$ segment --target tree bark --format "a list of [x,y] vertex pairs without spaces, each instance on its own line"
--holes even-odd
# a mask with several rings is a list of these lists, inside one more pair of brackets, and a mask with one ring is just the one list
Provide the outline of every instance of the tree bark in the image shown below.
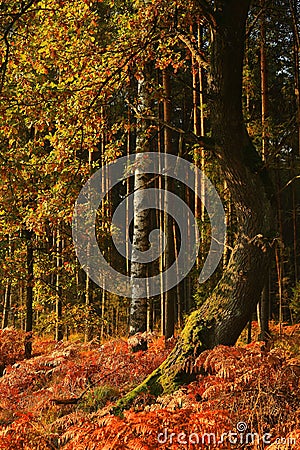
[[261,4],[262,12],[260,24],[260,62],[261,84],[261,114],[262,136],[262,158],[265,162],[267,160],[268,152],[267,130],[268,124],[267,125],[268,111],[268,76],[267,69],[266,34],[266,19],[265,9],[266,7],[265,0],[261,0]]
[[[11,309],[11,288],[12,286],[10,278],[7,278],[4,295],[3,315],[2,318],[2,329],[6,328],[8,326],[10,309]],[[12,255],[13,249],[12,251],[11,235],[8,235],[8,256],[11,257]]]
[[59,221],[57,225],[56,236],[56,271],[57,269],[56,278],[56,302],[55,306],[56,310],[56,318],[55,335],[55,339],[58,341],[64,340],[63,339],[62,316],[62,290],[60,276],[61,276],[62,258],[61,251],[62,253],[62,243],[60,229],[61,226]]
[[129,331],[131,335],[146,331],[147,305],[147,300],[141,293],[141,286],[137,279],[147,277],[147,264],[137,261],[137,253],[148,250],[149,246],[148,235],[149,237],[149,210],[139,210],[145,203],[145,199],[148,177],[143,171],[143,157],[142,153],[148,150],[147,125],[146,120],[141,116],[145,115],[147,108],[147,90],[145,74],[141,74],[138,83],[138,91],[139,111],[141,117],[137,119],[136,146],[136,166],[134,180],[134,199],[133,201],[134,223],[131,262],[131,300],[129,324]]
[[233,346],[250,318],[259,300],[266,278],[270,261],[270,241],[272,237],[274,221],[272,215],[271,198],[273,194],[272,186],[261,159],[249,137],[244,123],[242,107],[242,71],[243,65],[246,21],[250,4],[250,0],[220,0],[214,2],[217,27],[212,32],[210,71],[210,108],[213,140],[215,144],[215,152],[219,160],[238,213],[239,235],[227,268],[211,296],[200,309],[193,312],[189,317],[176,346],[164,363],[157,369],[139,386],[118,402],[115,411],[119,411],[127,407],[140,392],[148,392],[158,394],[172,392],[183,383],[191,381],[195,376],[193,369],[195,358],[204,350],[220,344]]
[[[166,239],[165,260],[164,268],[166,271],[173,262],[174,258],[174,246],[173,223],[173,218],[168,215],[167,212],[168,195],[165,195],[164,202],[164,230]],[[165,323],[164,334],[167,339],[173,336],[175,331],[175,315],[176,293],[176,288],[173,288],[165,292],[165,305],[164,309],[165,313]],[[171,124],[171,81],[170,74],[168,69],[164,69],[162,77],[163,79],[164,99],[163,106],[163,118],[165,123]],[[169,127],[164,127],[164,152],[168,154],[174,153],[172,142],[172,133]],[[167,176],[165,176],[165,192],[172,190],[173,184],[173,180]]]
[[291,0],[289,1],[292,20],[293,35],[294,47],[293,49],[294,65],[295,93],[296,101],[297,114],[298,142],[298,156],[300,156],[300,73],[299,68],[300,62],[299,57],[300,45],[300,41],[298,29],[298,15],[297,0]]
[[260,329],[259,340],[263,341],[267,341],[270,339],[269,320],[269,312],[270,308],[269,301],[269,274],[268,274],[265,285],[262,291],[261,300],[258,306],[260,310],[260,318],[259,325]]
[[[91,314],[91,296],[92,284],[89,276],[89,272],[86,273],[85,286],[85,319],[84,336],[84,340],[85,342],[89,342],[92,338]],[[88,158],[89,174],[91,177],[92,173],[92,153],[90,150],[88,153]],[[90,253],[90,249],[88,246],[87,252],[88,250],[88,254]],[[89,194],[90,196],[90,191]]]
[[2,329],[8,327],[8,321],[11,303],[11,285],[10,281],[7,281],[6,283],[4,297],[3,317],[2,318]]
[[[267,56],[266,33],[266,0],[261,0],[262,13],[260,23],[260,62],[261,84],[261,115],[262,137],[262,150],[261,152],[263,161],[268,162],[268,79]],[[267,276],[266,284],[263,289],[260,301],[258,308],[260,313],[259,315],[260,339],[266,341],[269,337],[269,280]]]
[[26,256],[27,273],[26,296],[26,315],[25,330],[27,334],[25,340],[25,357],[30,359],[32,351],[32,341],[33,319],[33,284],[34,280],[33,263],[33,257],[34,259],[33,250],[33,232],[26,230],[24,233],[26,240],[27,253]]

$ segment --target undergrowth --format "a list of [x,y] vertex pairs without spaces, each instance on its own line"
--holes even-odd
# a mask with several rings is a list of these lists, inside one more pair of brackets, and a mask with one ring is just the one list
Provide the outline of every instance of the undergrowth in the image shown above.
[[[1,334],[2,359],[6,367],[3,375],[0,379],[0,449],[29,450],[59,449],[68,450],[135,450],[217,448],[300,449],[300,389],[299,385],[300,361],[298,353],[300,334],[299,326],[284,328],[283,336],[274,339],[270,349],[266,349],[263,343],[257,342],[247,345],[232,347],[219,346],[212,350],[203,352],[187,369],[197,374],[197,380],[173,394],[156,398],[144,393],[121,418],[110,414],[111,407],[115,401],[139,383],[164,360],[175,344],[160,338],[153,338],[146,352],[131,353],[125,340],[116,340],[100,345],[96,343],[83,344],[79,342],[58,343],[54,341],[37,339],[33,342],[34,358],[22,361],[21,344],[25,335],[14,330],[7,330]],[[233,432],[242,440],[248,432],[261,437],[267,434],[269,442],[263,443],[261,439],[247,444],[241,440],[233,444],[230,437]],[[245,428],[244,433],[239,430],[242,423]],[[273,337],[279,331],[273,327]]]

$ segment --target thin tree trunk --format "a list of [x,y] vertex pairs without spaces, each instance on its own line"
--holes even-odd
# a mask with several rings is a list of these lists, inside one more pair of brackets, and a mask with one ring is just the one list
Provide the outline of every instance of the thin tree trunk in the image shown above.
[[[266,4],[265,0],[261,0],[261,6],[262,12],[260,22],[260,62],[261,84],[261,116],[262,138],[262,157],[263,161],[267,162],[268,156],[268,121],[267,123],[268,115],[268,82],[266,46],[266,14],[265,12]],[[267,278],[266,283],[263,289],[260,301],[258,305],[258,320],[260,329],[259,340],[267,340],[269,337],[269,297],[268,288],[269,282]]]
[[276,248],[276,262],[277,276],[278,286],[279,308],[279,335],[281,336],[282,332],[283,312],[283,280],[284,276],[283,253],[283,219],[282,215],[283,211],[282,209],[281,186],[281,179],[280,174],[281,174],[278,160],[278,166],[276,172],[276,181],[277,187],[276,185],[277,193],[277,217],[279,232],[279,242]]
[[[137,262],[137,252],[148,250],[149,246],[148,241],[149,229],[148,231],[149,217],[149,210],[139,210],[145,203],[145,193],[148,177],[143,172],[143,153],[148,151],[149,143],[146,134],[147,128],[147,124],[145,119],[141,117],[137,121],[136,146],[136,166],[134,180],[134,198],[133,202],[134,218],[134,224],[132,248],[131,263],[131,295],[130,320],[130,327],[129,331],[131,335],[140,332],[146,331],[147,303],[146,299],[141,292],[146,292],[146,286],[142,286],[142,283],[137,279],[142,278],[146,279],[147,273],[147,267],[145,263]],[[144,73],[140,74],[138,82],[138,91],[139,113],[143,116],[146,112],[148,100],[147,85]]]
[[261,7],[263,11],[261,16],[260,27],[260,61],[261,83],[261,114],[262,136],[262,160],[266,162],[268,149],[267,148],[267,128],[268,106],[268,84],[267,67],[266,44],[266,34],[265,11],[265,0],[261,0]]
[[105,285],[104,283],[102,291],[101,304],[101,329],[100,333],[101,341],[103,340],[104,336],[105,315],[106,296]]
[[[172,180],[166,176],[165,179],[165,192],[166,192],[164,200],[164,229],[166,241],[164,269],[167,271],[168,267],[172,264],[174,257],[174,247],[173,224],[173,220],[167,213],[167,193],[172,190]],[[173,288],[165,292],[165,325],[164,334],[167,339],[174,335],[175,327],[175,315],[176,293],[176,288]],[[163,79],[164,99],[163,103],[164,117],[164,122],[170,124],[171,122],[171,84],[170,75],[168,69],[163,69]],[[170,154],[174,153],[172,146],[172,135],[171,131],[168,127],[164,127],[164,150],[166,154]]]
[[55,335],[55,339],[60,342],[63,338],[62,319],[62,291],[61,284],[60,275],[62,264],[61,253],[62,247],[61,242],[60,223],[57,224],[56,239],[56,296],[56,318]]
[[[180,283],[178,283],[176,287],[176,297],[177,295],[176,302],[176,307],[175,316],[177,323],[178,326],[181,327],[182,315],[181,306]],[[178,250],[177,237],[175,221],[173,219],[173,227],[174,247],[174,252],[176,268],[177,280],[180,276],[179,272],[178,259]]]
[[[293,36],[294,73],[295,93],[296,100],[297,122],[297,140],[298,148],[294,155],[300,156],[300,67],[299,55],[300,53],[300,41],[298,27],[298,5],[297,0],[289,0],[292,18]],[[297,195],[294,184],[292,186],[293,216],[293,240],[294,262],[294,275],[295,283],[297,283],[298,279],[297,237],[297,215],[296,211],[297,199]],[[294,167],[295,159],[294,156],[292,161],[293,165],[292,176],[294,176]]]
[[[104,279],[101,297],[101,322],[100,333],[101,341],[102,341],[104,337],[105,323],[105,317],[107,312],[106,303],[106,298],[105,281]],[[101,159],[102,169],[105,163],[105,141],[106,143],[105,135],[104,130],[101,134]],[[102,192],[104,192],[106,187],[106,181],[105,177],[106,176],[103,176],[101,181],[102,185],[101,186]],[[106,218],[106,213],[105,202],[102,202],[102,216],[105,221]],[[104,121],[104,111],[102,106],[101,111],[101,116]],[[128,269],[129,271],[129,265],[128,267],[127,265]],[[104,170],[104,174],[105,175],[105,171]]]
[[[85,308],[86,306],[85,319],[84,340],[86,342],[90,341],[92,337],[91,315],[90,313],[91,301],[91,292],[92,286],[91,281],[89,277],[89,268],[87,268],[85,284]],[[92,173],[92,153],[90,150],[88,153],[89,157],[88,162],[89,170],[89,174],[91,177]],[[89,256],[90,251],[88,247],[87,252]],[[90,195],[90,192],[87,194]]]
[[[199,96],[200,118],[200,136],[205,136],[205,118],[204,109],[205,105],[204,98],[204,69],[199,65]],[[204,260],[205,246],[205,229],[204,225],[205,221],[205,201],[201,201],[201,216],[200,214],[201,221],[201,235],[200,239],[201,243],[201,253],[200,257],[203,263]],[[205,147],[200,147],[200,153],[201,171],[204,172],[205,170]],[[198,47],[202,52],[202,27],[198,24]],[[201,179],[201,198],[205,200],[205,184],[203,179]],[[199,265],[199,256],[197,259],[197,265]]]
[[[24,302],[24,284],[23,280],[20,280],[19,283],[19,293],[18,291],[19,297],[19,304],[21,308],[21,310],[23,313],[24,307],[26,302]],[[24,317],[22,312],[21,314],[20,315],[20,327],[23,332],[25,329],[25,321]]]
[[11,303],[11,284],[8,280],[6,283],[4,297],[4,304],[2,322],[2,329],[8,327],[8,321]]
[[33,241],[33,232],[26,230],[24,234],[26,241],[26,263],[27,271],[26,294],[26,313],[25,330],[27,334],[25,341],[25,357],[30,359],[32,351],[32,341],[33,319],[33,290],[34,274],[33,270],[34,266]]
[[259,325],[260,329],[259,339],[262,341],[266,341],[270,338],[269,325],[269,281],[268,276],[264,287],[262,291],[261,300],[258,306],[260,313]]
[[282,299],[283,301],[282,294],[282,269],[281,260],[280,249],[278,245],[277,246],[275,252],[276,267],[277,273],[278,288],[279,302],[279,337],[281,337],[282,333],[283,312],[283,304]]
[[249,74],[250,74],[249,55],[248,53],[249,49],[249,41],[247,36],[245,44],[245,60],[246,76],[244,80],[244,84],[246,100],[246,113],[247,121],[249,124],[250,112],[250,103],[251,95],[250,97],[251,89],[251,78]]
[[294,269],[294,278],[295,286],[298,280],[298,248],[297,241],[298,243],[297,236],[298,236],[297,229],[297,199],[296,197],[297,195],[294,184],[292,184],[292,204],[293,214],[292,212],[293,218],[293,249]]
[[[161,253],[159,259],[160,288],[160,332],[162,336],[165,334],[165,306],[164,283],[163,273],[164,267],[164,255],[165,254]],[[157,181],[158,195],[157,221],[159,230],[163,231],[164,222],[163,201],[163,178],[160,174]],[[160,155],[162,153],[161,132],[161,128],[158,131],[158,146],[157,150]],[[161,110],[159,103],[158,114],[159,119],[163,118]],[[159,245],[162,249],[162,240],[160,235],[159,240]],[[159,171],[162,171],[160,166],[161,162],[159,159]],[[159,83],[159,77],[158,80]]]
[[251,317],[248,323],[247,332],[247,342],[249,345],[252,341],[252,317]]
[[[185,286],[184,293],[185,313],[189,313],[191,310],[192,304],[191,291],[192,293],[191,284],[191,279],[188,275],[184,280],[184,288]],[[187,204],[190,208],[192,211],[192,204],[190,192],[190,191],[187,185],[185,188],[185,192],[186,202]],[[191,248],[189,248],[191,229],[191,224],[189,218],[188,219],[187,223],[188,239],[187,252],[191,252]]]
[[[8,322],[11,305],[11,282],[9,278],[8,278],[6,282],[5,288],[4,299],[3,311],[2,322],[2,329],[6,328],[8,326]],[[8,256],[11,257],[12,255],[12,250],[11,235],[8,235]]]
[[147,332],[153,331],[153,299],[149,299],[149,301],[147,304]]
[[300,50],[300,41],[298,27],[298,19],[297,0],[290,0],[290,8],[292,16],[293,35],[294,45],[293,51],[294,61],[295,94],[296,98],[297,117],[298,133],[298,156],[300,156],[300,68],[299,70],[300,64],[299,58]]

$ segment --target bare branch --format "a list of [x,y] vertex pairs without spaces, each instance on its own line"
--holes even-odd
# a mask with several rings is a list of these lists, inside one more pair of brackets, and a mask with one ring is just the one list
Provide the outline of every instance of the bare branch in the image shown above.
[[270,8],[271,3],[270,1],[266,3],[265,6],[260,8],[258,12],[255,16],[250,24],[248,25],[246,33],[246,39],[248,39],[248,38],[263,14]]
[[295,181],[295,180],[300,179],[300,175],[298,175],[294,177],[286,183],[284,187],[278,191],[278,194],[282,192],[284,190]]
[[188,36],[182,33],[178,33],[177,35],[181,41],[185,44],[190,51],[192,55],[200,66],[207,70],[209,67],[209,63],[206,57],[202,51],[198,48],[197,43],[192,41]]
[[296,6],[293,2],[292,0],[289,0],[290,9],[292,16],[293,31],[294,37],[298,51],[300,47],[300,41],[298,27],[297,12],[295,6]]
[[208,22],[211,27],[215,29],[217,28],[217,20],[212,7],[211,6],[208,2],[207,0],[197,0],[197,3],[201,10],[205,18]]
[[150,115],[141,115],[137,108],[133,105],[126,99],[126,102],[132,109],[135,113],[137,118],[151,121],[168,128],[173,131],[177,133],[191,143],[198,144],[214,151],[215,147],[211,139],[206,136],[199,136],[194,133],[190,131],[186,131],[178,127],[172,125],[162,120],[157,117]]

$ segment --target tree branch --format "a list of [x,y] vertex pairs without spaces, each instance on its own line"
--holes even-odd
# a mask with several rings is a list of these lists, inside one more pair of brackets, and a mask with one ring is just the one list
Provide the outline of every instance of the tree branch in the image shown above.
[[201,10],[205,18],[208,22],[212,28],[216,29],[217,27],[217,20],[212,7],[211,6],[207,1],[208,0],[197,0],[197,3]]
[[181,41],[185,44],[190,51],[192,55],[200,66],[207,70],[208,70],[209,66],[209,62],[202,51],[198,48],[197,43],[192,41],[188,35],[178,32],[177,35]]
[[284,187],[280,189],[277,193],[278,194],[279,194],[283,191],[295,181],[295,180],[300,179],[300,175],[298,175],[294,177],[287,182]]
[[4,61],[0,67],[0,74],[2,71],[2,74],[0,84],[0,93],[1,93],[4,85],[5,77],[7,69],[8,62],[10,49],[10,45],[8,39],[9,33],[13,31],[13,27],[18,20],[23,16],[34,3],[38,3],[40,1],[38,0],[30,0],[25,6],[24,4],[19,12],[19,13],[13,15],[13,19],[9,24],[5,30],[3,37],[6,49],[5,52]]
[[141,115],[137,108],[133,105],[127,100],[125,100],[126,102],[135,113],[137,118],[151,121],[166,127],[182,136],[184,136],[186,140],[192,143],[202,145],[202,146],[212,150],[216,150],[214,144],[212,140],[206,136],[199,136],[192,132],[184,130],[178,127],[172,125],[162,120],[157,117],[150,115]]

